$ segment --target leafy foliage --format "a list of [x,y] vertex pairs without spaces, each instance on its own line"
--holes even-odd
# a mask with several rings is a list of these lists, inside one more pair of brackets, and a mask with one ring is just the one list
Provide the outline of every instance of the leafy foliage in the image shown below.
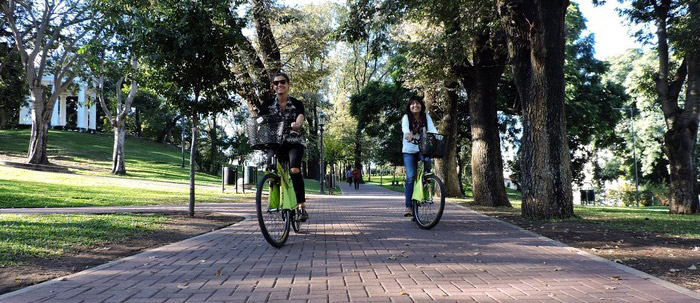
[[4,128],[13,126],[19,122],[19,113],[20,107],[26,103],[25,95],[27,90],[27,86],[20,56],[14,49],[12,37],[2,28],[6,25],[0,25],[0,101],[0,128]]
[[622,86],[613,82],[605,81],[604,76],[609,70],[608,64],[594,58],[594,37],[590,34],[583,36],[586,27],[585,20],[578,8],[578,4],[572,3],[568,8],[565,21],[566,53],[565,74],[566,86],[565,109],[567,125],[568,142],[571,153],[573,177],[576,182],[580,183],[583,178],[583,166],[590,161],[594,151],[585,147],[595,141],[598,146],[606,146],[621,141],[612,126],[622,119],[621,111],[615,109],[622,107],[627,97]]
[[350,97],[350,114],[358,120],[358,128],[365,131],[365,134],[378,143],[379,147],[383,152],[377,155],[379,162],[387,162],[397,165],[402,164],[401,151],[401,139],[402,135],[400,122],[405,110],[405,104],[408,97],[409,91],[397,84],[372,81],[361,90]]

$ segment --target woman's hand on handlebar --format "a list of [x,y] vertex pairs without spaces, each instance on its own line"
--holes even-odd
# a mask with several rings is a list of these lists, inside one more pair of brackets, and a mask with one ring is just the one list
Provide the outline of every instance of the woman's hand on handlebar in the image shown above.
[[405,133],[405,135],[404,136],[406,140],[410,142],[412,140],[412,136],[411,133]]

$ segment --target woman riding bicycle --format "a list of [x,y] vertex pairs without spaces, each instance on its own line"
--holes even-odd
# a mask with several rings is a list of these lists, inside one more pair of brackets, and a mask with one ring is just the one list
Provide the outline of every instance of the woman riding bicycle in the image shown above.
[[411,205],[414,183],[417,172],[417,165],[419,160],[423,160],[426,164],[425,171],[430,171],[430,158],[423,156],[420,152],[418,144],[422,133],[438,133],[429,114],[426,113],[424,101],[418,96],[411,96],[408,101],[405,114],[402,119],[402,131],[404,135],[402,148],[403,160],[406,172],[405,199],[405,209],[404,216],[408,217],[412,216]]
[[302,132],[305,111],[302,102],[290,96],[289,91],[290,84],[289,77],[285,73],[279,72],[273,76],[272,82],[276,97],[272,100],[265,101],[260,108],[259,115],[280,115],[284,117],[285,123],[289,128],[289,132],[278,152],[288,154],[290,170],[290,174],[298,205],[301,210],[301,222],[306,221],[309,217],[305,209],[305,191],[303,178],[301,174],[301,163],[303,158],[306,141]]

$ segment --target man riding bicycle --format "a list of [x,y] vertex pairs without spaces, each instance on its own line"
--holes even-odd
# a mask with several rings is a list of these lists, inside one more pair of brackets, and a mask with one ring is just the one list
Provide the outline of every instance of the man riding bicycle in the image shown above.
[[301,172],[301,165],[306,145],[306,141],[302,130],[302,126],[305,118],[304,114],[305,110],[302,102],[290,96],[289,95],[290,81],[287,74],[280,72],[273,76],[272,84],[276,95],[274,99],[268,100],[261,105],[259,115],[279,115],[284,117],[285,125],[289,130],[282,145],[279,149],[279,153],[288,154],[291,180],[296,196],[298,206],[301,210],[301,216],[300,221],[306,221],[309,217],[305,207],[305,191],[303,178]]

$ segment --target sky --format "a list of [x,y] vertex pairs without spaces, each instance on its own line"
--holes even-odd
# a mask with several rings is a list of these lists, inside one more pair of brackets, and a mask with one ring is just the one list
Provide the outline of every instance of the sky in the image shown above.
[[[573,0],[579,3],[579,6],[584,16],[587,20],[588,31],[594,34],[596,43],[595,46],[595,58],[603,60],[611,56],[623,53],[627,48],[637,48],[642,46],[628,33],[627,26],[624,25],[624,19],[618,15],[615,9],[619,4],[614,0],[608,0],[606,4],[602,6],[594,7],[591,0]],[[345,0],[282,0],[281,2],[291,6],[296,6],[310,4],[318,4],[332,1],[344,4]]]

